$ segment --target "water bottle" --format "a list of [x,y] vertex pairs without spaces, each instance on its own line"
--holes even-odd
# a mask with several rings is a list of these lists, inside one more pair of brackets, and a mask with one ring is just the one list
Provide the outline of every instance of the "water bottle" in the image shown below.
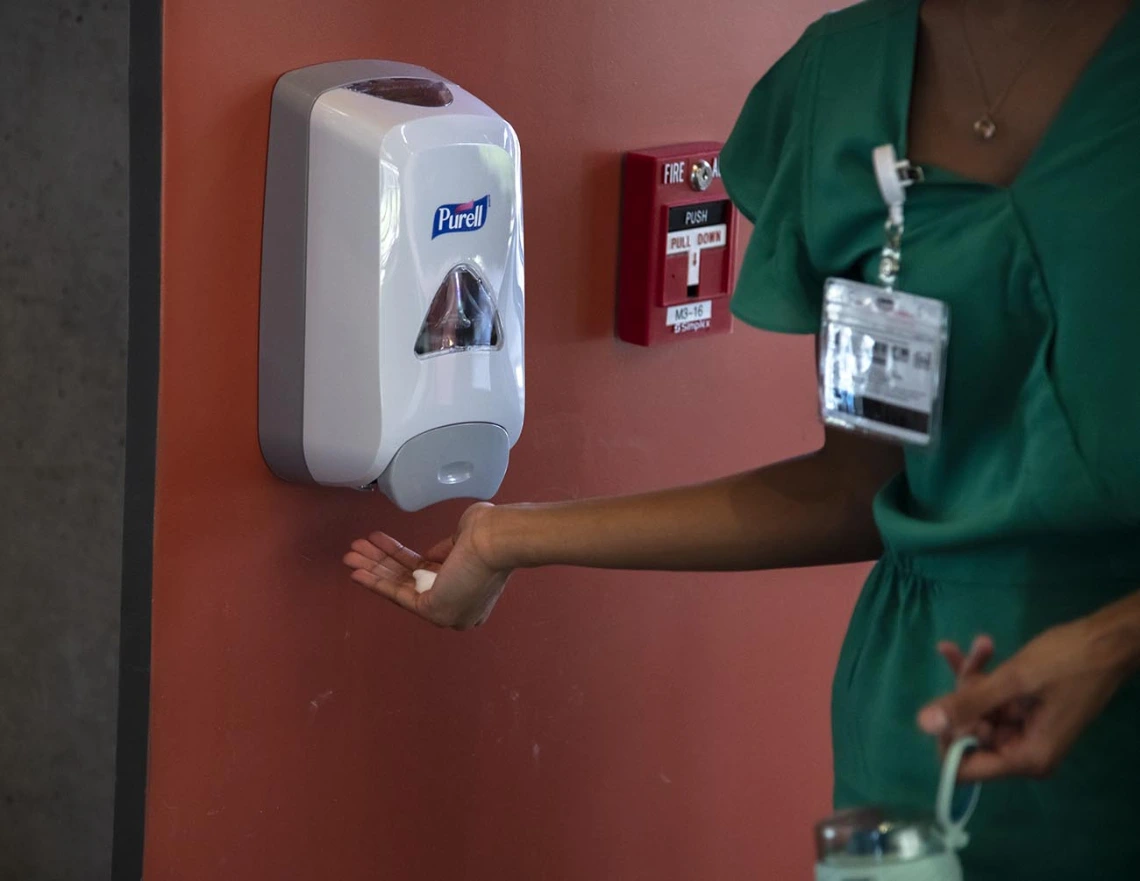
[[977,804],[981,789],[974,784],[958,792],[956,784],[960,763],[967,752],[977,746],[975,738],[962,738],[952,745],[945,758],[933,813],[901,811],[879,806],[861,807],[836,813],[815,826],[817,857],[815,881],[964,881],[958,852],[969,843],[965,827]]

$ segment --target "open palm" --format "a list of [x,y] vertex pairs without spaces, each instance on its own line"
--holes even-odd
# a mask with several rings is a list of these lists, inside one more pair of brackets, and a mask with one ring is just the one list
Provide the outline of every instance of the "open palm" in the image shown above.
[[[383,532],[376,532],[354,542],[342,562],[352,570],[351,579],[407,610],[437,625],[463,630],[479,626],[487,619],[505,587],[510,571],[495,569],[476,549],[474,538],[475,522],[488,505],[477,505],[465,512],[454,537],[443,540],[422,556]],[[418,592],[413,574],[417,569],[438,573],[434,584],[428,591]]]

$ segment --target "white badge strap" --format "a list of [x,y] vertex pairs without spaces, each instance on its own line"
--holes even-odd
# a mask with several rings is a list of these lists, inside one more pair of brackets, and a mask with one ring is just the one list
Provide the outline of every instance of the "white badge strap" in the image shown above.
[[898,160],[894,147],[888,144],[873,149],[873,163],[880,192],[888,209],[888,216],[885,225],[885,238],[879,269],[879,280],[887,290],[893,290],[901,265],[901,242],[904,226],[904,208],[906,197],[906,188],[915,182],[923,180],[921,169],[914,167],[906,160]]

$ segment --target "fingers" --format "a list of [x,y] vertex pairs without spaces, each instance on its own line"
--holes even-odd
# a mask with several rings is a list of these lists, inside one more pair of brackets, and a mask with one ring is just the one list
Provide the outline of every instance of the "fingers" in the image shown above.
[[369,535],[369,542],[381,552],[396,561],[399,565],[404,567],[410,571],[418,567],[422,560],[420,555],[402,545],[392,537],[382,532],[375,532]]
[[[948,640],[937,643],[937,651],[945,660],[954,675],[958,688],[971,678],[983,672],[992,659],[994,652],[994,644],[992,638],[984,634],[976,637],[972,643],[968,654],[964,654],[958,644]],[[989,744],[994,735],[994,726],[988,718],[976,723],[969,732],[983,744]],[[948,727],[939,736],[940,751],[944,754],[953,742],[963,732],[957,732]]]
[[[429,561],[384,533],[375,531],[366,539],[359,539],[353,542],[350,550],[342,559],[343,563],[352,570],[350,577],[355,582],[407,610],[438,624],[439,615],[431,596],[432,591],[418,592],[412,572],[423,569],[439,573],[442,567],[439,562]],[[441,559],[447,556],[443,552]]]
[[366,569],[357,568],[350,576],[353,581],[395,603],[408,611],[417,612],[419,595],[415,591],[414,580],[409,576],[399,579],[378,575]]
[[964,659],[958,672],[957,680],[960,685],[977,675],[982,673],[992,659],[994,652],[993,641],[987,636],[977,636],[973,642],[969,653]]
[[355,581],[405,606],[407,598],[404,593],[405,589],[415,585],[410,573],[423,564],[423,558],[385,534],[377,532],[370,535],[369,539],[358,539],[351,544],[352,550],[342,558],[344,564],[354,570],[351,577]]
[[975,637],[969,653],[964,662],[962,676],[965,677],[981,671],[987,666],[994,656],[994,644],[992,638],[985,634]]
[[1025,696],[1022,692],[1016,668],[1012,663],[1006,663],[989,675],[979,674],[964,682],[953,692],[931,703],[921,710],[918,717],[919,727],[929,735],[942,735],[949,731],[962,731],[971,730],[978,724],[985,721],[985,717],[1006,703]]
[[994,650],[993,640],[987,635],[980,635],[974,639],[970,649],[969,654],[965,655],[956,643],[949,641],[942,641],[937,644],[937,651],[945,660],[959,682],[983,670],[993,658]]
[[425,554],[423,559],[433,561],[440,565],[447,558],[454,546],[454,540],[450,538],[440,541],[435,545]]
[[354,550],[345,555],[342,560],[346,566],[355,569],[363,569],[378,575],[387,575],[394,578],[398,578],[408,573],[408,570],[400,566],[389,557],[384,556],[377,561],[374,556],[356,549],[358,544],[366,544],[361,542],[353,545]]
[[358,539],[351,544],[352,550],[343,557],[343,563],[353,570],[350,577],[355,582],[410,611],[418,611],[418,596],[411,573],[421,561],[419,556],[383,533],[374,533],[367,539]]
[[944,659],[957,679],[960,674],[961,669],[965,661],[965,656],[956,643],[949,641],[942,641],[937,644],[937,651]]
[[359,554],[374,562],[379,562],[385,559],[389,559],[388,555],[382,551],[370,541],[366,539],[356,539],[349,546]]
[[964,783],[985,782],[1008,776],[1028,773],[1023,761],[1019,761],[1016,752],[1004,751],[990,751],[982,749],[974,751],[962,760],[959,770],[959,781]]
[[970,735],[977,739],[980,744],[987,747],[995,745],[998,741],[998,734],[1005,729],[995,727],[994,722],[987,718],[976,723],[967,730],[959,730],[948,726],[938,737],[939,752],[944,756],[956,740],[961,736]]
[[960,779],[964,782],[983,782],[1010,776],[1020,776],[1041,779],[1049,776],[1059,763],[1065,751],[1059,743],[1031,733],[1016,734],[1008,733],[992,748],[984,748],[975,751],[965,759],[960,767]]
[[[354,542],[342,561],[350,568],[353,581],[439,626],[465,630],[482,624],[505,584],[505,574],[489,570],[465,547],[456,556],[456,540],[452,538],[440,542],[425,557],[405,547],[386,533],[378,532]],[[429,590],[417,592],[414,572],[422,569],[437,573],[440,577]]]

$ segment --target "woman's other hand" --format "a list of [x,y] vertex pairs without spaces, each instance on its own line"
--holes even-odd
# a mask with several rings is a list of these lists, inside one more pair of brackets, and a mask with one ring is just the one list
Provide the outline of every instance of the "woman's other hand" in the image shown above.
[[943,746],[962,735],[976,735],[982,745],[962,762],[960,778],[964,781],[979,781],[1012,776],[1046,777],[1055,769],[1087,726],[1098,715],[1135,667],[1135,653],[1129,630],[1114,626],[1112,617],[1099,614],[1047,630],[990,673],[983,672],[993,653],[993,642],[987,637],[978,637],[967,656],[954,643],[941,643],[938,648],[959,680],[954,691],[927,705],[918,715],[919,728],[938,739]]

